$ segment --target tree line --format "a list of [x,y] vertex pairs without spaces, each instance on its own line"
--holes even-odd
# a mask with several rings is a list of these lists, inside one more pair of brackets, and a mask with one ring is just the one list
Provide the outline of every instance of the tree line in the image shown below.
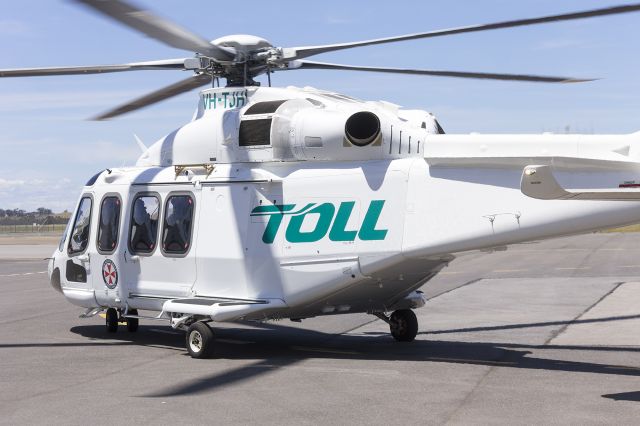
[[33,216],[31,217],[40,216],[44,216],[53,214],[52,210],[43,207],[39,207],[39,208],[32,212],[28,212],[22,209],[0,209],[0,218],[7,217],[22,217]]
[[59,214],[54,214],[52,210],[44,207],[40,207],[35,210],[30,212],[23,209],[4,209],[0,208],[0,225],[12,225],[31,224],[35,223],[40,224],[63,224],[68,221],[70,214],[66,211]]

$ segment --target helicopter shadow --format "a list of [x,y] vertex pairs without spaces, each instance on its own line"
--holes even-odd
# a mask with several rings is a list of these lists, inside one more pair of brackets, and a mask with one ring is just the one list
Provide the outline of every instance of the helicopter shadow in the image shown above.
[[[215,358],[253,361],[247,365],[207,375],[140,396],[145,397],[171,397],[213,392],[234,384],[289,367],[307,360],[320,359],[378,361],[430,362],[454,364],[462,364],[520,369],[599,374],[619,376],[640,376],[640,369],[636,366],[629,366],[567,360],[532,355],[534,350],[545,349],[586,351],[598,349],[587,346],[556,346],[487,342],[465,342],[450,340],[417,340],[411,343],[397,343],[390,336],[354,335],[338,335],[274,324],[264,323],[252,328],[217,328]],[[103,326],[74,326],[70,332],[98,340],[107,337],[118,344],[131,344],[167,348],[184,351],[184,334],[165,327],[144,326],[138,333],[119,333],[107,336]],[[638,348],[616,348],[621,351],[629,350],[636,352]]]
[[614,400],[615,401],[627,401],[640,402],[640,391],[636,391],[634,392],[627,392],[611,394],[606,394],[602,395],[602,397]]

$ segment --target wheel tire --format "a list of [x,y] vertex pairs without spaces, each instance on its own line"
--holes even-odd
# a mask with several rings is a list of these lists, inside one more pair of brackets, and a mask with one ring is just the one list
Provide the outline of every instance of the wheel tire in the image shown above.
[[213,331],[206,323],[199,321],[189,326],[186,335],[186,347],[191,357],[201,359],[212,357],[214,346],[214,339],[215,339]]
[[418,331],[418,322],[415,313],[409,309],[402,309],[393,312],[389,319],[390,331],[392,335],[397,341],[406,342],[410,342],[414,340]]
[[106,328],[107,332],[112,333],[113,333],[117,332],[118,328],[118,313],[115,308],[108,308],[106,312]]
[[[137,318],[126,318],[126,323],[128,332],[135,332],[138,330],[139,324],[139,319]],[[129,314],[134,315],[138,315],[138,311],[135,309],[133,309],[128,311]]]

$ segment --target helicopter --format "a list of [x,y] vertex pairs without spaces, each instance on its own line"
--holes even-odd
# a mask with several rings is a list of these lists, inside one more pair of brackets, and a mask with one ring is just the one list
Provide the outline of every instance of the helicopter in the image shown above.
[[[89,179],[82,190],[74,213],[48,265],[49,283],[72,303],[85,309],[82,319],[105,313],[105,329],[112,334],[124,322],[128,331],[137,332],[140,319],[168,321],[172,328],[184,330],[186,350],[196,359],[215,355],[214,323],[289,319],[296,322],[316,316],[369,313],[388,323],[391,335],[399,342],[414,341],[419,327],[414,311],[427,303],[420,289],[461,253],[474,250],[495,249],[522,242],[586,232],[640,221],[640,133],[624,135],[541,134],[535,135],[447,134],[434,115],[426,111],[404,109],[385,101],[368,101],[312,87],[271,87],[271,74],[302,69],[343,70],[545,83],[581,83],[590,79],[551,76],[372,67],[319,62],[305,59],[323,53],[365,46],[635,12],[640,4],[628,5],[346,43],[278,48],[262,37],[234,34],[210,41],[125,0],[75,0],[93,10],[172,47],[196,53],[185,58],[110,65],[0,70],[0,77],[56,76],[148,70],[193,71],[190,77],[98,115],[97,120],[114,118],[203,86],[193,120],[149,146],[139,143],[143,152],[134,167],[107,168]],[[262,88],[255,79],[266,74],[269,84]],[[140,311],[158,312],[143,316]]]

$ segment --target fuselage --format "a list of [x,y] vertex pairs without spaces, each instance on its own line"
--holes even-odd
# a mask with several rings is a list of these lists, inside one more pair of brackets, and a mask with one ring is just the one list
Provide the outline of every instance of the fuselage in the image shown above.
[[[637,201],[584,201],[535,199],[524,195],[519,187],[524,166],[534,164],[555,166],[557,180],[571,188],[616,188],[623,182],[640,181],[635,136],[517,135],[443,135],[434,117],[425,111],[403,112],[391,104],[362,102],[336,94],[300,89],[212,89],[202,92],[200,106],[192,122],[157,142],[144,153],[136,167],[104,171],[84,188],[73,221],[50,265],[52,280],[72,303],[85,307],[167,310],[167,301],[196,298],[236,301],[280,301],[267,311],[258,309],[220,315],[219,320],[305,317],[354,312],[384,312],[416,305],[414,292],[445,266],[456,253],[575,233],[640,221],[640,209]],[[367,134],[367,116],[350,128],[349,120],[363,110],[378,117],[379,132]]]

